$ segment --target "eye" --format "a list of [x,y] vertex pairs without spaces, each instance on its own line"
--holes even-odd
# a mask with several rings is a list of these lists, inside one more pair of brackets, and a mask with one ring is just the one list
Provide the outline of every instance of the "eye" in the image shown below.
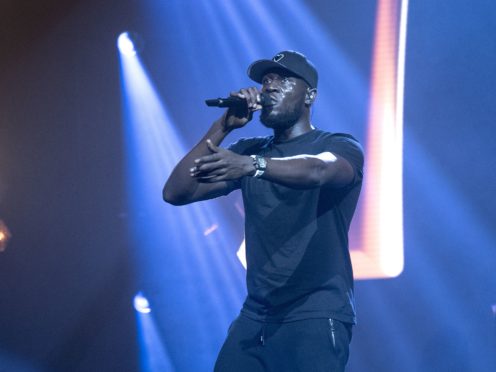
[[281,80],[281,82],[285,83],[289,82],[289,77],[283,77]]
[[268,78],[263,78],[262,83],[262,84],[266,85],[264,84],[268,84],[272,81]]

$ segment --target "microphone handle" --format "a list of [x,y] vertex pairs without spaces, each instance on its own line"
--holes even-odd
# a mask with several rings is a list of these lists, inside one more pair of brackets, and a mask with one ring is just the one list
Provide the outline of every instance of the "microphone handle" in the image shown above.
[[247,104],[245,100],[238,97],[228,97],[226,98],[208,99],[204,102],[210,107],[239,107]]
[[[226,98],[209,99],[205,100],[206,105],[210,107],[246,107],[246,100],[238,97],[228,97]],[[271,101],[265,97],[264,93],[261,93],[259,96],[258,102],[263,106],[267,103]]]

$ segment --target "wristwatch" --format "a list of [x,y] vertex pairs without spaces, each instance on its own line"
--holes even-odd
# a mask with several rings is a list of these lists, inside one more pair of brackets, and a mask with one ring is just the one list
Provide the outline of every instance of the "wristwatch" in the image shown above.
[[253,160],[253,164],[255,168],[255,173],[253,177],[257,178],[261,177],[264,173],[266,169],[267,165],[267,163],[264,157],[257,155],[250,155],[250,156]]

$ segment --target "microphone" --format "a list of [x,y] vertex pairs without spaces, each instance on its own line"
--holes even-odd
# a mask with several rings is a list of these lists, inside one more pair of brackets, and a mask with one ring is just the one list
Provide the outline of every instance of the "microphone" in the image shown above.
[[[206,105],[210,107],[225,107],[242,108],[247,106],[245,99],[237,97],[228,97],[226,98],[209,99],[205,100]],[[264,106],[271,103],[269,102],[272,100],[263,93],[258,96],[257,102]]]

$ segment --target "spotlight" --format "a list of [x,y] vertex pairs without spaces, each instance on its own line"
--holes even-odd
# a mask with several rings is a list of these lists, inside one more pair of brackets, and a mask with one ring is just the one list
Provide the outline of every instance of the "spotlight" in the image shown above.
[[142,292],[138,292],[134,298],[134,307],[137,312],[141,313],[146,314],[151,312],[151,310],[149,302]]
[[136,33],[127,31],[120,34],[117,40],[117,45],[119,50],[122,55],[129,56],[134,56],[141,51],[142,45],[141,38]]
[[7,227],[3,221],[1,219],[0,221],[0,252],[3,252],[6,248],[7,244],[11,237],[11,235]]

